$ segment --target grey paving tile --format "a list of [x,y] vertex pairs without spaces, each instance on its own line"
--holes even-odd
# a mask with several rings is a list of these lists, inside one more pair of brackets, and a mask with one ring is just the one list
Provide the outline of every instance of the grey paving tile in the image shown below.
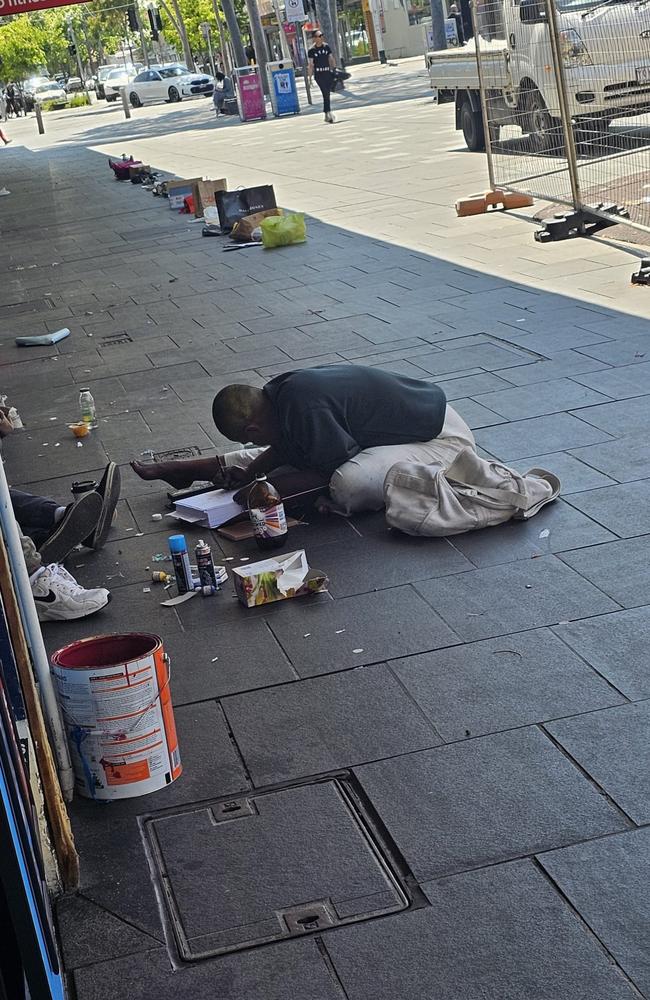
[[[524,420],[514,421],[508,424],[479,431],[476,436],[478,444],[496,457],[506,454],[515,454],[521,457],[539,454],[541,448],[548,453],[570,449],[603,441],[610,440],[610,435],[595,428],[591,422],[591,414],[602,407],[589,408],[590,424],[567,413],[556,413]],[[619,404],[604,404],[610,406]]]
[[491,344],[482,343],[475,347],[459,348],[419,356],[416,363],[419,367],[433,375],[439,375],[452,373],[476,367],[491,371],[509,368],[511,366],[527,364],[530,360],[530,356],[514,350],[510,350]]
[[[574,350],[562,350],[554,356],[552,360],[542,360],[523,366],[507,369],[503,374],[508,381],[518,386],[531,385],[537,383],[570,376],[575,377],[583,373],[599,371],[607,366],[603,363]],[[581,384],[592,385],[589,381],[585,381],[581,378],[576,378]],[[523,339],[518,341],[520,346],[527,347],[527,341]],[[594,384],[593,388],[603,391],[607,392]]]
[[491,426],[505,422],[505,418],[473,399],[467,398],[454,398],[454,407],[473,431],[478,428]]
[[388,919],[363,923],[327,936],[326,944],[349,1000],[456,1000],[475,1000],[492,997],[502,1000],[588,1000],[605,995],[610,1000],[633,1000],[635,993],[547,881],[529,862],[522,861],[429,882],[426,888],[432,907]]
[[272,689],[225,698],[223,707],[248,770],[256,785],[270,784],[305,775],[311,775],[438,745],[441,741],[438,734],[392,674],[382,666],[359,668]]
[[650,953],[647,946],[650,930],[647,887],[650,880],[650,828],[622,834],[589,844],[583,844],[542,855],[539,860],[544,868],[645,997],[650,993]]
[[[650,394],[626,400],[622,400],[590,407],[579,412],[580,418],[594,427],[607,431],[609,435],[617,436],[646,434],[650,423]],[[586,441],[566,444],[565,448],[575,448],[585,445],[597,443],[596,441]]]
[[647,569],[650,556],[650,536],[641,536],[620,541],[610,542],[603,545],[590,547],[562,554],[562,560],[623,607],[638,607],[650,604],[650,579]]
[[565,378],[559,378],[543,383],[537,391],[526,385],[520,387],[481,394],[476,397],[476,401],[493,410],[509,420],[519,420],[596,404],[607,401],[603,395]]
[[650,533],[650,480],[646,479],[635,482],[601,488],[584,492],[570,499],[571,504],[619,536],[625,538]]
[[579,349],[583,352],[600,360],[599,355],[593,354],[592,349],[589,345],[598,345],[597,350],[605,339],[602,335],[570,325],[563,323],[561,329],[552,329],[548,320],[543,331],[531,333],[528,323],[518,324],[514,329],[514,335],[507,332],[499,336],[507,343],[514,343],[527,350],[551,358],[570,350]]
[[219,623],[217,619],[211,627],[180,634],[169,635],[165,639],[165,648],[171,660],[173,677],[172,684],[174,706],[201,701],[256,688],[264,688],[296,679],[296,675],[282,649],[265,623],[261,621],[238,624],[234,627]]
[[[646,331],[614,340],[608,343],[593,344],[582,348],[582,353],[611,365],[622,366],[633,364],[640,364],[646,362],[650,356],[650,338],[646,328]],[[647,324],[647,320],[643,321]]]
[[593,712],[573,718],[547,723],[546,728],[560,744],[605,791],[635,823],[641,825],[650,822],[650,740],[648,736],[650,729],[650,701],[637,703]]
[[[448,400],[458,399],[473,396],[479,393],[494,391],[501,389],[509,388],[511,381],[507,375],[503,378],[491,372],[477,372],[476,374],[439,379],[438,383],[444,390]],[[508,369],[507,373],[524,370],[522,367],[515,369]]]
[[[617,610],[618,606],[588,581],[572,571],[556,556],[543,556],[537,559],[515,562],[505,565],[481,569],[440,580],[430,580],[416,584],[417,590],[463,640],[468,641],[500,635]],[[604,549],[607,545],[567,554],[566,561],[571,563],[573,555]]]
[[363,786],[419,880],[440,877],[625,829],[626,824],[621,817],[552,743],[534,727],[474,739],[367,765],[355,769]]
[[650,639],[650,607],[640,607],[603,616],[599,616],[576,622],[556,626],[554,630],[559,637],[628,698],[635,699],[650,697],[650,673],[647,662],[647,652]]
[[162,368],[156,368],[131,374],[126,374],[120,377],[121,382],[127,392],[133,390],[139,393],[144,389],[150,389],[162,386],[168,386],[173,382],[181,380],[206,377],[206,369],[196,362],[188,362],[188,363],[169,366]]
[[393,661],[390,666],[431,720],[446,742],[529,724],[622,703],[622,698],[575,654],[564,646],[547,628],[482,641]]
[[613,540],[617,537],[591,519],[579,513],[561,499],[541,509],[538,515],[527,521],[510,521],[492,528],[467,533],[454,537],[454,544],[474,565],[481,567],[510,562],[519,559],[537,558],[542,555]]
[[[612,441],[577,449],[571,453],[583,462],[620,482],[626,482],[641,479],[646,475],[648,469],[649,451],[647,436],[643,433],[638,436],[625,436]],[[593,487],[600,485],[594,482]]]
[[445,539],[435,538],[416,538],[386,531],[353,541],[333,545],[311,547],[309,553],[310,565],[327,573],[330,581],[330,591],[336,598],[367,592],[369,588],[380,590],[434,577],[441,577],[473,569],[473,565]]
[[[83,966],[96,964],[98,957],[106,961],[158,947],[159,942],[135,928],[82,895],[70,894],[58,898],[56,906],[56,914],[60,938],[63,948],[63,958],[67,971]],[[98,956],[98,942],[101,942],[101,954]]]
[[299,620],[289,620],[279,615],[270,620],[270,627],[299,675],[306,677],[424,651],[452,645],[458,641],[456,635],[409,585],[310,605]]
[[[561,452],[532,456],[525,458],[512,458],[508,456],[504,460],[507,464],[525,472],[532,468],[541,468],[555,473],[561,481],[561,492],[563,496],[574,493],[613,484],[614,480],[593,468],[584,461],[579,460],[581,450],[579,448],[574,455]],[[596,450],[601,447],[607,448],[611,445],[615,446],[619,442],[607,442],[606,444],[593,446]],[[588,447],[585,452],[589,451]]]
[[150,1000],[154,996],[159,1000],[212,1000],[217,996],[228,996],[229,1000],[285,1000],[290,996],[300,996],[301,1000],[340,1000],[341,993],[312,939],[276,944],[273,948],[259,949],[173,970],[167,952],[162,949],[77,970],[74,975],[77,1000]]
[[581,374],[574,376],[575,380],[583,385],[588,386],[615,399],[623,399],[636,396],[647,395],[649,386],[650,362],[609,369],[588,375]]

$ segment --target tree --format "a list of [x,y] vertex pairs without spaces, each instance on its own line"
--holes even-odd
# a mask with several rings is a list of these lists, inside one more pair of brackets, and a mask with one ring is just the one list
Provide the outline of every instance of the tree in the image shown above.
[[34,29],[27,16],[19,16],[6,21],[0,26],[0,71],[5,81],[14,80],[20,80],[43,69],[47,63],[43,46],[43,32]]

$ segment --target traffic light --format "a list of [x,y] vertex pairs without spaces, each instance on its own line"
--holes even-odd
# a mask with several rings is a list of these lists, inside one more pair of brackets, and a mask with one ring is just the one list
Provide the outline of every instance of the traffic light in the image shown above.
[[68,50],[70,55],[74,57],[76,57],[77,53],[76,45],[72,42],[71,41],[68,45]]
[[153,40],[158,40],[160,31],[162,30],[162,20],[157,9],[150,6],[147,11]]
[[134,5],[130,5],[127,9],[127,16],[129,28],[133,31],[137,31],[139,27],[137,14],[136,9]]

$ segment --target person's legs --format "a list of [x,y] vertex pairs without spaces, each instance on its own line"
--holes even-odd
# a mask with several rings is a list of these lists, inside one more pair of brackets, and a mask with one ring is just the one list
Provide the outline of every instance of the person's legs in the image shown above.
[[62,516],[64,509],[53,500],[33,495],[14,488],[10,486],[10,497],[16,519],[37,545],[46,539]]
[[397,462],[406,461],[428,464],[439,463],[447,468],[461,450],[467,447],[475,448],[474,436],[465,422],[455,410],[448,405],[444,425],[438,437],[427,442],[416,442],[402,445],[384,446],[366,449],[335,471],[329,483],[330,495],[338,511],[347,515],[362,511],[379,510],[384,507],[383,487],[387,472]]
[[[323,74],[319,75],[316,75],[316,82],[322,94],[323,100],[323,110],[326,115],[331,114],[331,91],[329,74]],[[323,78],[319,78],[321,75]]]
[[23,534],[19,524],[18,529],[20,534],[23,554],[28,574],[31,577],[42,568],[42,558],[35,546],[33,540],[29,537]]
[[219,477],[221,472],[221,464],[217,456],[210,458],[201,458],[164,462],[143,463],[134,460],[130,464],[132,469],[140,478],[146,481],[153,481],[160,480],[166,482],[175,489],[190,487],[196,481],[213,481]]
[[1,128],[0,129],[0,138],[3,142],[6,145],[10,143],[11,141],[5,134]]

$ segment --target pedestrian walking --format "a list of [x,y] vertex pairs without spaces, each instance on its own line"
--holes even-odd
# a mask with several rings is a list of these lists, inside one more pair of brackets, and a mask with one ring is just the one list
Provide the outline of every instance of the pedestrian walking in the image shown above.
[[0,127],[0,138],[6,147],[12,140],[8,138],[7,137],[3,130]]
[[325,123],[334,123],[335,119],[332,113],[330,104],[331,92],[334,88],[336,63],[334,56],[321,31],[316,31],[313,37],[313,45],[308,52],[309,66],[309,78],[314,80],[321,91],[323,98],[323,107]]
[[455,20],[459,47],[460,46],[464,46],[466,42],[465,38],[463,17],[456,3],[452,3],[449,9],[449,15]]
[[231,99],[235,96],[233,84],[231,78],[218,70],[215,74],[215,85],[213,93],[213,102],[215,109],[217,119],[224,114],[224,105],[226,101]]
[[7,103],[5,95],[3,90],[0,90],[0,121],[7,121]]

